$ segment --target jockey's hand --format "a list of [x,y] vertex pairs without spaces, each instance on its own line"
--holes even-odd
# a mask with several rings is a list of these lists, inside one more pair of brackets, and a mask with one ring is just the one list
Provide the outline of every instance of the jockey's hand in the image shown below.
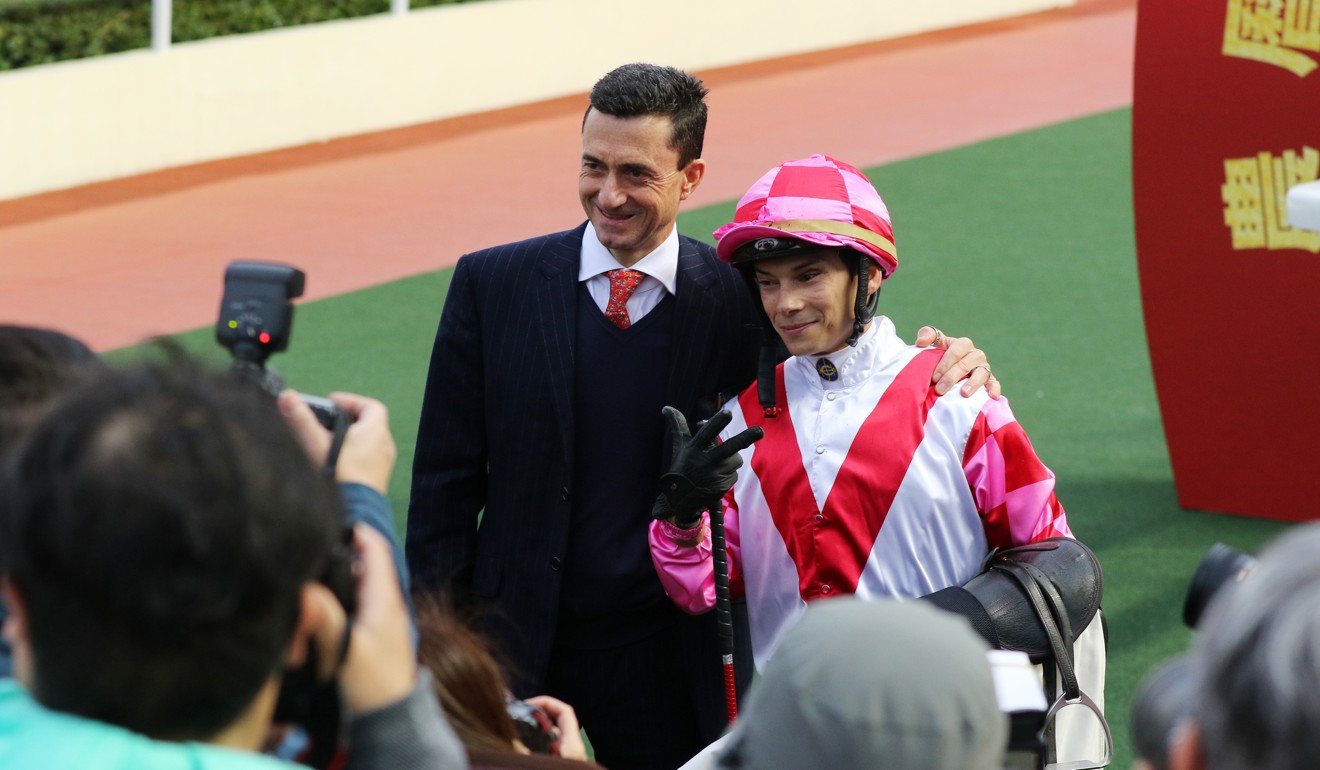
[[716,505],[736,481],[736,473],[742,462],[739,452],[763,437],[761,427],[749,428],[721,443],[716,443],[717,436],[731,421],[731,414],[726,410],[720,412],[702,425],[695,435],[690,434],[686,418],[676,408],[665,406],[662,412],[669,424],[673,453],[669,469],[661,478],[661,491],[653,508],[653,517],[657,519],[672,519],[675,525],[684,529],[696,526],[702,512]]

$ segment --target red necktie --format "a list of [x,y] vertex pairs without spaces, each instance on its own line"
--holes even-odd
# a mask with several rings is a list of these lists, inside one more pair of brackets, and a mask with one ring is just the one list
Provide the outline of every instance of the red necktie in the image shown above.
[[610,291],[608,304],[604,312],[605,317],[621,329],[628,329],[632,323],[627,311],[627,303],[644,277],[642,272],[629,269],[617,269],[605,272],[610,281]]

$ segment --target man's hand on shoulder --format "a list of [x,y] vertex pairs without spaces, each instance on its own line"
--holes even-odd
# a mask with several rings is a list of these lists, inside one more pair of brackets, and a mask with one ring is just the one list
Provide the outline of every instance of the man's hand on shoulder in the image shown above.
[[961,396],[968,397],[984,386],[991,399],[999,399],[1003,393],[999,379],[994,376],[985,353],[968,337],[950,338],[935,327],[923,326],[918,331],[915,344],[920,347],[932,346],[946,351],[931,376],[937,394],[944,395],[959,382],[965,380],[961,388]]

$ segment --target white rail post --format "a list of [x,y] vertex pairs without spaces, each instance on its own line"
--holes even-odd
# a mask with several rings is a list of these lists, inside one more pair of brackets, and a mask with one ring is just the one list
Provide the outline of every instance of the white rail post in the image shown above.
[[391,15],[403,15],[409,12],[409,0],[391,0]]
[[172,40],[172,0],[152,0],[151,29],[151,46],[154,51],[163,52],[169,48]]

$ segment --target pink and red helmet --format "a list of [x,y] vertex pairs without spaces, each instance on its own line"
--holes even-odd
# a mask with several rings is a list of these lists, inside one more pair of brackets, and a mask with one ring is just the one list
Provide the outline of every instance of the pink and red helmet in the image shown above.
[[871,257],[887,279],[898,268],[890,213],[875,188],[861,171],[851,165],[817,153],[807,158],[783,163],[763,175],[740,199],[734,220],[716,229],[717,254],[724,261],[735,263],[757,258],[759,252],[765,257],[779,255],[778,242],[787,239],[813,245],[851,249]]

